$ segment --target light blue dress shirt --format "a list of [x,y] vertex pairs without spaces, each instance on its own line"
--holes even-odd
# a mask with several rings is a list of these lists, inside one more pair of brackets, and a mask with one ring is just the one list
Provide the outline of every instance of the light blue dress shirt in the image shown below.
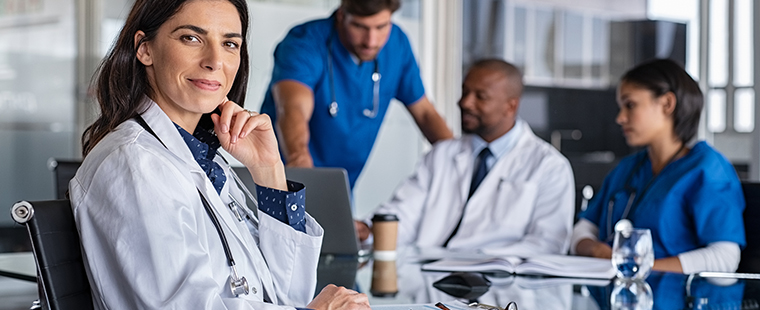
[[473,135],[472,144],[472,148],[473,152],[472,157],[477,158],[478,154],[486,147],[488,147],[493,155],[494,156],[487,157],[486,162],[489,171],[498,160],[500,158],[512,150],[517,143],[522,134],[524,120],[518,118],[515,123],[512,129],[511,129],[505,134],[490,143],[488,143],[480,137],[476,135]]

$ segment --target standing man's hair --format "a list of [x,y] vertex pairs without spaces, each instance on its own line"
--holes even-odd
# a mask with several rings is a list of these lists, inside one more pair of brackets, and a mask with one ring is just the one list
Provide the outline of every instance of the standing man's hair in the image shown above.
[[392,13],[399,9],[401,5],[400,0],[341,0],[341,5],[340,7],[345,13],[357,16],[369,16],[374,15],[386,9]]

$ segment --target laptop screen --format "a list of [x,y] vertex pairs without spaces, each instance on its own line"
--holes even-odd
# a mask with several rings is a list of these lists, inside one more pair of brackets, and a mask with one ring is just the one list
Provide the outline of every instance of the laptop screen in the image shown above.
[[[359,246],[354,227],[347,174],[343,168],[307,168],[285,167],[287,179],[304,184],[306,188],[306,211],[324,228],[324,235],[321,254],[349,255],[360,255]],[[250,175],[245,167],[232,167],[245,185],[255,194],[255,186]],[[252,206],[252,202],[248,201],[248,205]]]

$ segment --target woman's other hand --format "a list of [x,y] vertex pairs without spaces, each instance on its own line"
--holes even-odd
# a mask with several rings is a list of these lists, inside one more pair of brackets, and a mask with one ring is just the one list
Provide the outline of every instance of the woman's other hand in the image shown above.
[[612,255],[612,250],[610,246],[605,243],[590,239],[582,239],[576,247],[576,252],[578,255],[594,257],[598,258],[611,259]]
[[214,129],[223,148],[248,168],[255,182],[259,185],[282,190],[287,190],[284,167],[280,157],[278,146],[271,121],[268,115],[252,112],[244,109],[232,101],[227,100],[218,106],[222,115],[210,114],[214,125]]
[[305,307],[317,310],[371,310],[367,296],[352,290],[330,284],[329,284]]

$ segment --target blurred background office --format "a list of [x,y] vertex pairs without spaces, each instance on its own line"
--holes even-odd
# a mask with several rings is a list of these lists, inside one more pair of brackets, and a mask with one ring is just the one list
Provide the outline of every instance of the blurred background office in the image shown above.
[[[392,19],[408,34],[419,63],[427,93],[456,135],[460,135],[458,102],[463,69],[481,57],[501,57],[520,66],[525,75],[526,88],[520,112],[539,136],[549,141],[571,160],[579,191],[585,184],[597,189],[605,174],[621,157],[631,153],[613,119],[617,111],[614,88],[621,73],[636,63],[652,57],[669,57],[683,63],[706,92],[707,104],[698,137],[712,144],[732,161],[742,179],[760,180],[760,130],[756,130],[755,72],[756,17],[760,10],[751,0],[406,0]],[[94,118],[97,109],[88,88],[91,77],[122,25],[132,0],[0,0],[0,159],[0,209],[9,208],[15,201],[51,199],[56,196],[49,158],[80,160],[80,133]],[[411,172],[419,158],[429,147],[411,118],[399,104],[392,104],[366,167],[354,189],[355,217],[362,217],[389,196],[398,183]],[[271,74],[273,48],[293,25],[312,19],[327,16],[338,6],[340,0],[248,0],[253,19],[250,33],[251,75],[246,106],[258,110]],[[9,216],[0,216],[0,253],[28,249],[23,229],[13,226]]]

